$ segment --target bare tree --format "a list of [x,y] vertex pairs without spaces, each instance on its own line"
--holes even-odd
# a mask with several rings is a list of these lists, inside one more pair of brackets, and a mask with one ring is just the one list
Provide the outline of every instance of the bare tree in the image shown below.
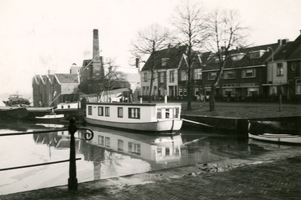
[[157,24],[153,24],[143,30],[138,32],[137,35],[136,39],[132,44],[132,48],[131,52],[134,57],[135,55],[135,58],[139,59],[139,62],[145,62],[141,59],[148,57],[148,62],[150,62],[150,88],[148,96],[149,96],[149,102],[153,101],[152,100],[152,94],[153,82],[155,78],[155,74],[156,66],[158,63],[158,57],[156,54],[156,52],[161,50],[165,48],[169,42],[170,38],[169,39],[170,34],[168,30]]
[[196,58],[196,53],[192,50],[199,50],[206,39],[207,39],[208,35],[206,31],[207,27],[206,20],[206,16],[203,5],[199,3],[192,4],[188,1],[184,4],[180,5],[176,8],[176,12],[172,19],[174,27],[177,29],[178,33],[177,37],[180,42],[186,44],[187,46],[186,56],[187,60],[187,110],[191,110],[191,105],[192,87],[193,75],[192,77],[193,70],[192,70],[194,62]]
[[213,52],[216,52],[216,57],[218,60],[219,66],[216,77],[214,81],[211,86],[211,90],[209,100],[209,105],[210,111],[215,111],[215,98],[216,88],[223,74],[223,71],[225,67],[227,62],[230,58],[230,51],[234,48],[240,46],[245,43],[246,38],[248,29],[245,27],[241,26],[239,15],[238,11],[228,10],[216,10],[210,14],[208,20],[208,33],[210,34],[209,41],[210,48],[213,49]]

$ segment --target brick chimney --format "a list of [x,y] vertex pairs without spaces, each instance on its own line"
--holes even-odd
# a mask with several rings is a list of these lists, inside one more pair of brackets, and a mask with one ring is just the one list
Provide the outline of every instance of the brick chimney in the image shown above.
[[99,53],[99,44],[98,29],[94,29],[93,32],[93,56],[92,60],[93,72],[93,76],[97,76],[101,75],[103,76],[104,71],[102,65],[102,64]]

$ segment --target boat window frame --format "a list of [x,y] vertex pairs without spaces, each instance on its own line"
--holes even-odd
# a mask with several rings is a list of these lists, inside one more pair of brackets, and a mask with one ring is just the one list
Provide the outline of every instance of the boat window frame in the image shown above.
[[92,106],[88,106],[88,115],[92,115]]
[[117,114],[118,118],[123,118],[123,107],[118,107],[117,110]]
[[[140,113],[140,108],[130,107],[128,109],[128,118],[131,119],[140,119],[141,114]],[[132,110],[133,110],[138,112],[134,112],[133,114]]]
[[103,107],[104,106],[98,106],[98,116],[104,116]]
[[105,116],[108,117],[110,116],[110,107],[105,107]]

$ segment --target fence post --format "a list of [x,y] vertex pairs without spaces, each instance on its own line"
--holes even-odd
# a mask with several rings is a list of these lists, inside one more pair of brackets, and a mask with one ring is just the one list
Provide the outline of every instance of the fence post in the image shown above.
[[75,124],[75,119],[73,116],[69,121],[70,123],[68,129],[69,132],[71,136],[70,145],[70,154],[69,171],[68,188],[69,191],[76,191],[77,189],[78,183],[76,175],[76,160],[75,143],[75,139],[74,135],[77,130],[77,128]]

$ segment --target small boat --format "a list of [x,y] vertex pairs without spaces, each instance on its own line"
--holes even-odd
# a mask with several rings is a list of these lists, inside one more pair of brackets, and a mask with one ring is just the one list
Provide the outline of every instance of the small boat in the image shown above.
[[251,134],[249,132],[249,138],[258,140],[274,142],[283,143],[290,143],[301,144],[301,137],[300,135],[284,134],[269,134],[269,133],[257,135]]
[[35,121],[52,122],[58,122],[64,118],[64,114],[49,113],[51,114],[47,114],[43,116],[37,116],[35,117]]
[[89,124],[124,129],[138,131],[164,132],[180,130],[183,122],[180,118],[181,107],[181,103],[134,103],[114,102],[110,103],[100,102],[90,102],[86,104],[86,114],[85,121]]
[[277,121],[248,121],[248,134],[249,138],[258,140],[275,142],[282,143],[297,143],[297,144],[301,143],[300,127],[300,123],[292,123]]
[[23,98],[21,95],[17,94],[13,94],[9,96],[8,101],[3,101],[3,103],[7,106],[29,106],[30,104],[29,99]]
[[79,102],[67,102],[63,103],[59,103],[55,109],[54,110],[55,113],[60,114],[64,114],[66,120],[68,120],[72,117],[74,117],[77,121],[81,120],[84,116],[85,114],[83,110],[82,110]]

